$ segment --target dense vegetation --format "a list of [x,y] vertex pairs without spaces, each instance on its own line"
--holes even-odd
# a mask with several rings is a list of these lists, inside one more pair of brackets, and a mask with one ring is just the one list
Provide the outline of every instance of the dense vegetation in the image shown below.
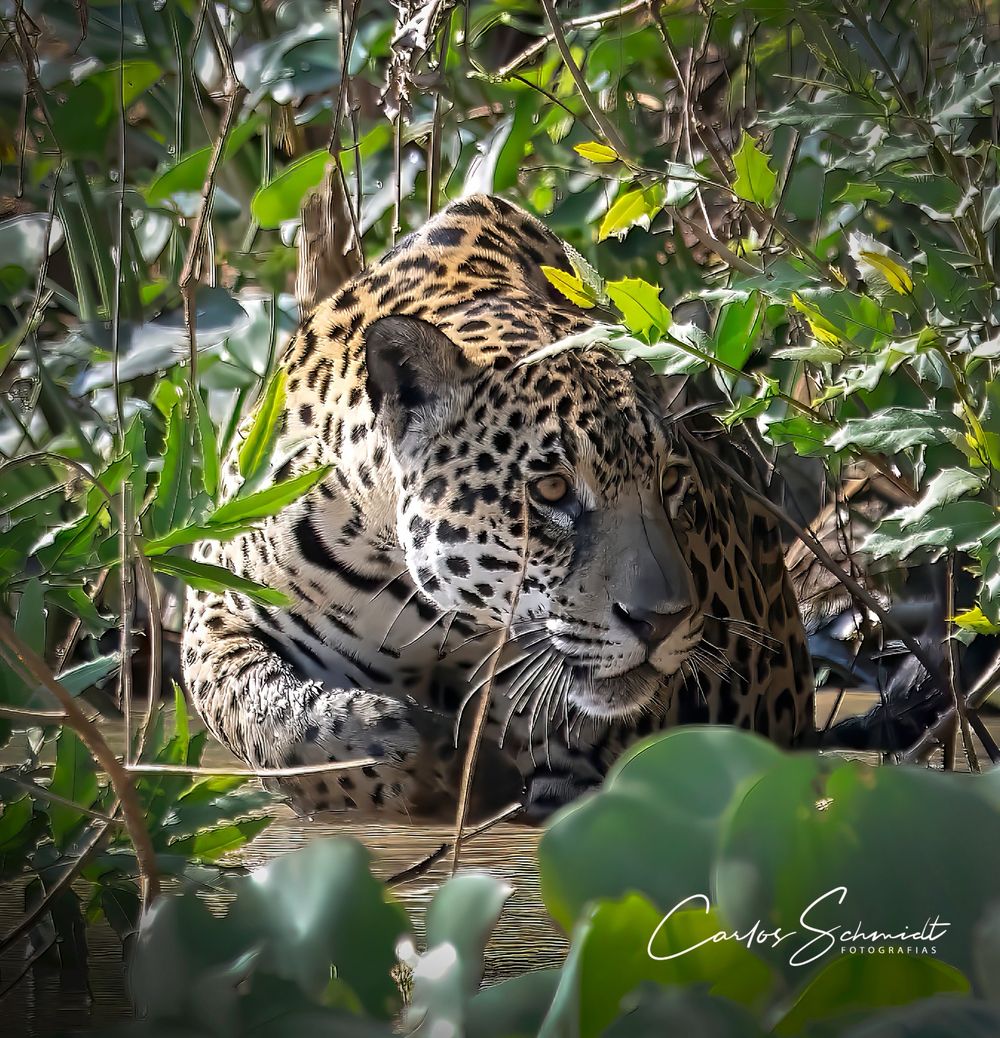
[[[0,60],[0,748],[0,878],[25,885],[27,914],[0,932],[4,949],[30,934],[33,957],[72,966],[86,956],[83,921],[104,917],[127,935],[164,875],[192,889],[233,882],[215,861],[262,829],[267,801],[245,778],[178,773],[199,766],[206,736],[190,732],[181,695],[169,722],[157,704],[171,680],[183,587],[231,587],[274,604],[277,593],[186,558],[193,540],[234,535],[303,494],[322,473],[271,483],[271,429],[284,388],[272,372],[299,311],[449,199],[476,190],[502,193],[537,213],[580,252],[577,270],[549,273],[562,292],[601,316],[600,337],[665,372],[697,374],[720,395],[723,421],[743,428],[768,456],[815,458],[834,497],[859,462],[889,479],[905,502],[868,537],[867,558],[900,564],[940,554],[949,579],[949,630],[957,644],[1000,631],[1000,385],[994,377],[999,354],[1000,132],[993,102],[1000,78],[995,32],[984,11],[955,2],[720,0],[710,3],[402,0],[400,11],[364,0],[23,1],[0,5],[6,38]],[[549,910],[575,937],[563,976],[525,978],[503,996],[474,995],[484,939],[503,892],[468,878],[442,890],[437,942],[457,947],[452,967],[413,973],[413,1005],[472,1033],[578,1034],[585,1020],[613,1021],[630,972],[600,984],[593,962],[618,955],[678,891],[706,890],[733,927],[764,912],[722,888],[741,837],[747,861],[766,860],[739,818],[764,796],[769,818],[820,816],[809,773],[819,762],[778,763],[754,742],[732,744],[691,743],[714,762],[732,753],[718,797],[657,855],[635,848],[644,869],[627,889],[606,887],[597,847],[575,890],[550,877],[566,831],[577,841],[659,830],[660,814],[631,817],[616,786],[556,824],[540,852]],[[332,859],[315,891],[315,941],[289,959],[280,896],[251,928],[234,907],[215,945],[195,935],[212,928],[190,897],[158,900],[139,948],[175,940],[173,986],[157,1007],[137,957],[136,996],[157,1026],[183,1004],[189,1028],[241,1034],[240,1013],[315,1013],[315,1028],[346,1035],[320,1011],[387,1017],[394,1009],[386,977],[405,919],[375,891],[355,847],[311,851]],[[851,959],[810,994],[763,957],[748,966],[737,1009],[664,984],[712,981],[705,973],[648,970],[637,1008],[652,1020],[713,1019],[720,1034],[769,1030],[794,1034],[833,1000],[870,1006],[876,992],[986,991],[996,935],[973,936],[970,923],[940,960],[904,959],[905,979],[886,979],[887,959]],[[823,778],[843,796],[842,834],[910,833],[908,856],[967,843],[916,877],[885,848],[878,867],[984,908],[993,894],[974,863],[996,861],[991,777],[973,792],[957,778],[841,769]],[[973,762],[987,682],[968,698],[932,659],[931,676],[954,694],[954,721]],[[244,488],[233,502],[219,499],[220,468],[241,420],[257,414],[238,460]],[[371,935],[371,951],[348,965],[340,950],[348,903]],[[818,840],[789,861],[822,877],[838,848]],[[118,760],[101,737],[100,716],[121,716],[129,736]],[[673,757],[664,742],[662,763],[714,781],[698,753]],[[985,1008],[966,999],[960,1012],[980,1015],[983,1034],[997,1031]],[[726,815],[722,808],[760,772],[755,792]],[[311,873],[318,861],[274,865],[274,888],[287,868]],[[205,1016],[228,999],[233,1016],[221,1025]],[[856,854],[857,891],[876,887]],[[892,885],[900,907],[914,908],[907,884]],[[857,1034],[902,1033],[893,1019]],[[808,1007],[787,1023],[791,991]],[[769,767],[803,772],[771,785]],[[251,1006],[232,994],[251,975]],[[680,859],[687,844],[703,849],[695,865]],[[498,1003],[526,1014],[504,1024]],[[938,814],[908,814],[939,797]]]

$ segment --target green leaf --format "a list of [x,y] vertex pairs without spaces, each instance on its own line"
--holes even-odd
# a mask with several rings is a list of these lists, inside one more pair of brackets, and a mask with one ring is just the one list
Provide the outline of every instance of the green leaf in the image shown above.
[[757,292],[751,292],[746,300],[731,302],[722,307],[716,323],[714,335],[716,357],[724,363],[741,370],[753,352],[762,328],[765,309]]
[[192,588],[221,594],[228,590],[241,594],[262,605],[279,607],[289,605],[291,600],[286,594],[237,575],[222,567],[169,555],[161,555],[151,558],[150,562],[154,570],[179,578]]
[[[726,727],[678,729],[635,745],[614,765],[599,794],[570,805],[556,814],[543,834],[538,853],[542,897],[551,915],[569,933],[587,902],[599,897],[619,897],[633,890],[645,895],[664,912],[694,892],[708,891],[715,845],[722,817],[736,788],[782,758],[773,745],[758,737]],[[710,770],[704,766],[706,759],[715,762]],[[663,797],[663,789],[671,789],[671,797]]]
[[578,1034],[583,1038],[598,1038],[619,1015],[623,998],[644,980],[664,987],[679,986],[701,988],[735,1001],[754,1004],[772,987],[772,971],[743,946],[735,942],[712,942],[712,936],[724,927],[718,914],[702,905],[667,914],[639,894],[631,893],[616,901],[602,900],[588,910],[573,932],[573,943],[551,1008],[539,1036]]
[[639,278],[626,278],[620,280],[606,283],[605,287],[607,294],[622,314],[626,326],[630,332],[650,340],[658,338],[671,327],[672,321],[670,312],[659,299],[661,288]]
[[[152,205],[156,205],[179,193],[201,193],[206,179],[215,145],[210,145],[186,155],[155,179],[146,192],[147,201]],[[234,127],[227,140],[223,152],[220,165],[237,153],[257,132],[261,124],[260,116],[253,115],[245,121]]]
[[166,418],[162,467],[157,483],[155,495],[150,510],[150,526],[154,534],[161,535],[184,524],[191,514],[194,496],[192,482],[195,438],[192,434],[190,410],[186,405],[188,393],[174,399]]
[[283,419],[285,396],[286,374],[283,368],[278,368],[273,374],[245,439],[239,450],[238,459],[239,470],[246,484],[258,476],[267,466]]
[[984,478],[966,469],[952,467],[944,469],[935,475],[924,488],[917,503],[897,510],[885,517],[891,520],[899,520],[903,529],[912,525],[937,508],[981,491],[984,486]]
[[202,832],[173,842],[168,845],[168,852],[204,862],[213,862],[230,852],[238,849],[248,843],[269,825],[272,820],[269,816],[238,822]]
[[302,202],[308,192],[320,184],[328,166],[333,160],[329,151],[324,148],[312,152],[293,162],[267,184],[256,191],[251,201],[251,213],[261,226],[266,229],[278,228],[284,221],[298,218]]
[[777,1036],[796,1036],[804,1033],[811,1024],[843,1017],[850,1019],[887,1006],[903,1005],[938,993],[969,994],[970,983],[958,969],[934,958],[909,955],[858,955],[844,954],[830,963],[807,984],[773,1029]]
[[[126,109],[143,93],[161,79],[163,71],[155,62],[144,60],[134,60],[100,70],[77,83],[65,88],[65,98],[62,103],[52,105],[50,120],[54,136],[64,154],[73,157],[103,158],[109,132],[119,118],[119,105]],[[119,95],[119,77],[121,77],[121,92]]]
[[81,664],[62,672],[58,676],[58,680],[71,695],[77,696],[105,679],[119,667],[121,658],[118,652],[103,656]]
[[206,519],[206,525],[210,527],[218,525],[226,526],[235,523],[248,523],[274,515],[289,504],[301,498],[327,477],[333,466],[322,466],[273,485],[267,489],[236,498],[222,505]]
[[758,145],[755,139],[744,130],[742,139],[739,147],[733,156],[733,164],[736,175],[732,185],[733,192],[740,198],[767,207],[773,202],[777,180],[776,174],[768,166],[769,156]]
[[952,214],[962,200],[962,190],[948,177],[938,174],[916,173],[906,175],[883,172],[878,177],[879,185],[893,192],[902,201],[917,206],[933,217]]
[[905,525],[897,519],[883,519],[863,543],[862,550],[873,558],[891,557],[903,560],[919,548],[968,549],[979,545],[1000,519],[1000,513],[990,505],[980,501],[956,501],[928,510]]
[[[62,728],[56,742],[56,761],[49,787],[50,791],[85,808],[91,807],[98,796],[99,788],[96,765],[80,738],[71,729]],[[86,816],[72,808],[53,802],[49,807],[49,819],[53,840],[58,848],[64,849]]]
[[557,290],[574,304],[585,309],[593,308],[596,304],[596,300],[581,278],[555,267],[543,265],[541,269],[546,278]]
[[218,494],[220,479],[220,464],[216,432],[206,405],[200,393],[194,393],[201,462],[204,487],[210,498],[215,501]]
[[[779,968],[789,981],[801,984],[840,954],[841,946],[918,945],[930,954],[969,975],[972,971],[973,938],[981,922],[984,906],[996,898],[996,860],[1000,850],[1000,801],[978,777],[913,768],[876,767],[825,755],[790,755],[762,773],[734,802],[721,834],[714,880],[715,902],[729,929],[741,932],[761,919],[768,930],[796,931],[783,942],[755,945],[756,953]],[[855,933],[918,933],[927,920],[948,924],[934,941],[851,939]],[[852,957],[871,966],[876,956],[855,953]],[[802,927],[803,911],[810,928]],[[880,881],[891,874],[892,884]]]
[[16,799],[0,804],[0,855],[20,845],[21,841],[19,837],[23,834],[30,824],[33,816],[33,805],[31,797],[26,794]]
[[948,412],[895,407],[889,407],[868,418],[848,419],[830,439],[830,445],[836,450],[855,448],[890,453],[921,445],[941,444],[953,441],[964,431],[958,418]]
[[610,163],[619,160],[617,152],[608,145],[595,141],[590,141],[573,146],[574,150],[582,157],[593,163]]
[[601,223],[598,234],[598,243],[613,235],[623,238],[631,228],[638,225],[648,229],[652,220],[663,207],[665,198],[662,186],[657,183],[649,187],[632,190],[620,195],[610,208]]

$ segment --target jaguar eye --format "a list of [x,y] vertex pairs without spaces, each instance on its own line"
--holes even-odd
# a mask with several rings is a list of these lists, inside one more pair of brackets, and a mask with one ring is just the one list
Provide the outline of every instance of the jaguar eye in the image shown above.
[[558,504],[566,498],[570,491],[570,484],[564,477],[557,475],[551,475],[536,480],[531,486],[531,492],[536,499],[548,504]]
[[661,489],[664,494],[669,494],[676,490],[681,481],[681,471],[679,466],[674,465],[666,468],[663,473],[661,479]]

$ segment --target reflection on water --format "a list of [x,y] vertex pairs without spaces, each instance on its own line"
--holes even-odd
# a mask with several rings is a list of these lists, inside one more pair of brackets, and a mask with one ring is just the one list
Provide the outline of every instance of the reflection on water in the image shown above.
[[[503,824],[475,838],[463,848],[462,869],[486,869],[515,888],[487,950],[487,983],[522,971],[557,964],[565,953],[567,942],[548,917],[541,902],[534,853],[541,832],[524,826]],[[34,972],[0,1003],[0,1032],[7,1038],[29,1034],[52,1035],[90,1026],[98,1033],[108,1024],[129,1014],[120,942],[107,925],[90,927],[90,991],[81,980]],[[423,859],[452,837],[448,826],[417,826],[353,822],[349,817],[311,821],[295,817],[287,808],[279,807],[274,822],[252,844],[227,858],[225,862],[255,867],[313,840],[331,836],[349,836],[360,840],[372,851],[374,873],[384,879]],[[421,936],[424,911],[435,889],[450,873],[450,860],[446,858],[420,877],[393,888]],[[8,932],[23,912],[23,887],[0,888],[0,932]],[[18,973],[24,951],[23,945],[0,960],[0,989]],[[867,709],[872,697],[861,693],[849,695],[840,716]],[[231,765],[235,762],[222,747],[214,744],[206,756],[206,764]],[[0,755],[2,763],[18,759],[18,746],[12,742]],[[833,701],[824,696],[818,711],[822,722]],[[104,735],[120,747],[123,740],[120,728]],[[996,734],[1000,735],[1000,725],[992,724]]]

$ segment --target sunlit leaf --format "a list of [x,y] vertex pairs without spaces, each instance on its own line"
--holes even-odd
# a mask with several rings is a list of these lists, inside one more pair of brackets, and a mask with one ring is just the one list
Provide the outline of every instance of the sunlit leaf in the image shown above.
[[654,338],[659,336],[670,328],[672,321],[670,311],[659,299],[661,288],[639,278],[627,278],[606,283],[605,287],[607,294],[622,314],[626,327],[635,335]]
[[608,163],[617,161],[619,157],[616,151],[608,145],[595,141],[591,141],[575,145],[574,150],[586,160],[596,163]]
[[665,199],[662,187],[657,183],[649,187],[630,190],[619,196],[610,208],[602,221],[598,233],[598,242],[603,241],[612,235],[622,237],[634,226],[640,226],[648,229],[652,220],[663,207]]
[[542,265],[541,269],[545,277],[559,292],[576,305],[586,309],[593,308],[596,304],[596,300],[580,277],[572,275],[567,272],[554,267]]
[[764,206],[769,206],[773,199],[777,181],[776,174],[768,167],[769,157],[758,145],[757,141],[745,130],[740,145],[733,155],[733,164],[736,175],[732,185],[733,192],[740,198]]

